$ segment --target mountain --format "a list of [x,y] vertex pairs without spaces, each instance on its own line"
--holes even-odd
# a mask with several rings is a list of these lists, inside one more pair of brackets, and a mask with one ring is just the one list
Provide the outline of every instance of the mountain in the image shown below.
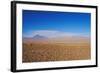
[[36,35],[31,39],[36,40],[40,40],[49,39],[47,37],[39,35]]

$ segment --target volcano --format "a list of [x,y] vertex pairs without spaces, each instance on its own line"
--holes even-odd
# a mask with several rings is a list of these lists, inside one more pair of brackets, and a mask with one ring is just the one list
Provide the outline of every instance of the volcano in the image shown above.
[[39,35],[35,35],[32,39],[36,40],[40,40],[49,39],[47,37]]

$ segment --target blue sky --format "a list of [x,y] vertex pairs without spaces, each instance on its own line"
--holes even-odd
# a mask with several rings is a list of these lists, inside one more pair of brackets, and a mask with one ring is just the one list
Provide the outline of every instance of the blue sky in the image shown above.
[[23,10],[23,24],[22,22],[23,26],[22,30],[23,32],[23,36],[34,36],[36,34],[42,34],[51,36],[55,34],[59,34],[63,33],[65,36],[65,33],[68,34],[66,33],[71,34],[69,33],[73,34],[88,35],[90,35],[91,19],[90,21],[91,17],[90,13],[84,13],[68,12],[59,12],[43,11],[39,11],[27,10]]

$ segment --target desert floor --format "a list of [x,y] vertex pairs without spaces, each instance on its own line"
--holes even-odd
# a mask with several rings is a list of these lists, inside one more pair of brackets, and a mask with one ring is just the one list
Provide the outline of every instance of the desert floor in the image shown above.
[[22,61],[26,63],[29,62],[39,62],[54,61],[62,61],[77,60],[82,60],[91,59],[91,54],[90,43],[86,41],[87,42],[81,43],[44,43],[40,42],[42,43],[32,42],[23,42],[23,50]]

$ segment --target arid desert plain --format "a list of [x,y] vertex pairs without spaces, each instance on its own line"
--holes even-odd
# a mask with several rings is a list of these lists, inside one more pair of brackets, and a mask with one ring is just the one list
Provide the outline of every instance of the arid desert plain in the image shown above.
[[81,37],[77,36],[79,37],[75,36],[77,37],[68,37],[64,38],[66,37],[58,38],[46,39],[42,39],[36,40],[38,39],[27,38],[23,39],[23,49],[22,54],[23,52],[22,59],[23,63],[34,62],[41,62],[56,61],[67,61],[80,60],[84,60],[91,59],[91,51],[90,42],[90,38],[88,37]]

